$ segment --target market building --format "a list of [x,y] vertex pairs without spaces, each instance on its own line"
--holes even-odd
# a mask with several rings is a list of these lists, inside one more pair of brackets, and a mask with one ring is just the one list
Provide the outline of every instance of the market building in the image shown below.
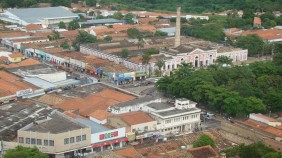
[[10,9],[4,10],[4,12],[0,14],[0,20],[2,20],[8,22],[25,26],[31,24],[35,24],[40,25],[44,28],[50,27],[56,25],[60,22],[62,21],[66,23],[68,23],[75,19],[78,19],[79,17],[78,15],[73,13],[62,7],[46,7],[42,8],[24,8]]

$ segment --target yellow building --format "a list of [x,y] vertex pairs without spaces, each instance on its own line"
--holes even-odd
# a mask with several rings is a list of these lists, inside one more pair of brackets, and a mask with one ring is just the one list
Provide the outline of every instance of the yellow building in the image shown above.
[[15,53],[13,53],[9,55],[9,58],[10,62],[15,63],[20,62],[25,58],[21,53],[17,52]]

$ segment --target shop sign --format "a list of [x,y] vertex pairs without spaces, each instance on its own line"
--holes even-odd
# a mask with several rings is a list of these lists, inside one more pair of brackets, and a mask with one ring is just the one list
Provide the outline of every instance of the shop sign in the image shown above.
[[118,131],[115,131],[113,132],[102,134],[99,135],[99,140],[103,140],[112,138],[117,137],[118,137]]
[[145,76],[146,75],[145,72],[136,72],[135,75],[137,77]]

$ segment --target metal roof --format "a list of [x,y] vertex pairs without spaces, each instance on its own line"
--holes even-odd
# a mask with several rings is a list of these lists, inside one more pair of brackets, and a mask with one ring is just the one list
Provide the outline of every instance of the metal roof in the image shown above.
[[111,18],[106,18],[108,19],[99,19],[91,20],[87,20],[87,22],[82,22],[78,23],[81,25],[82,24],[89,24],[87,25],[96,24],[101,24],[116,23],[123,23],[123,21],[121,20],[119,20]]
[[47,19],[66,18],[79,18],[79,16],[67,10],[62,7],[48,7],[44,8],[29,8],[11,9],[6,10],[20,19],[28,23],[38,23],[43,19]]
[[167,34],[174,33],[176,32],[176,27],[172,27],[168,28],[160,28],[157,30],[164,32],[169,33]]
[[79,118],[77,118],[76,121],[82,124],[91,128],[91,132],[92,134],[96,133],[103,132],[111,130],[111,129],[108,128],[104,126],[93,121],[83,119]]

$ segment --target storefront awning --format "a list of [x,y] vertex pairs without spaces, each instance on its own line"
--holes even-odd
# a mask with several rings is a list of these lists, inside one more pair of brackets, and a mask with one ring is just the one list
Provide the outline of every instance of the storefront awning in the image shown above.
[[128,140],[127,136],[126,138],[117,139],[104,142],[95,144],[92,145],[92,148],[96,148],[109,145],[122,142],[128,141]]

